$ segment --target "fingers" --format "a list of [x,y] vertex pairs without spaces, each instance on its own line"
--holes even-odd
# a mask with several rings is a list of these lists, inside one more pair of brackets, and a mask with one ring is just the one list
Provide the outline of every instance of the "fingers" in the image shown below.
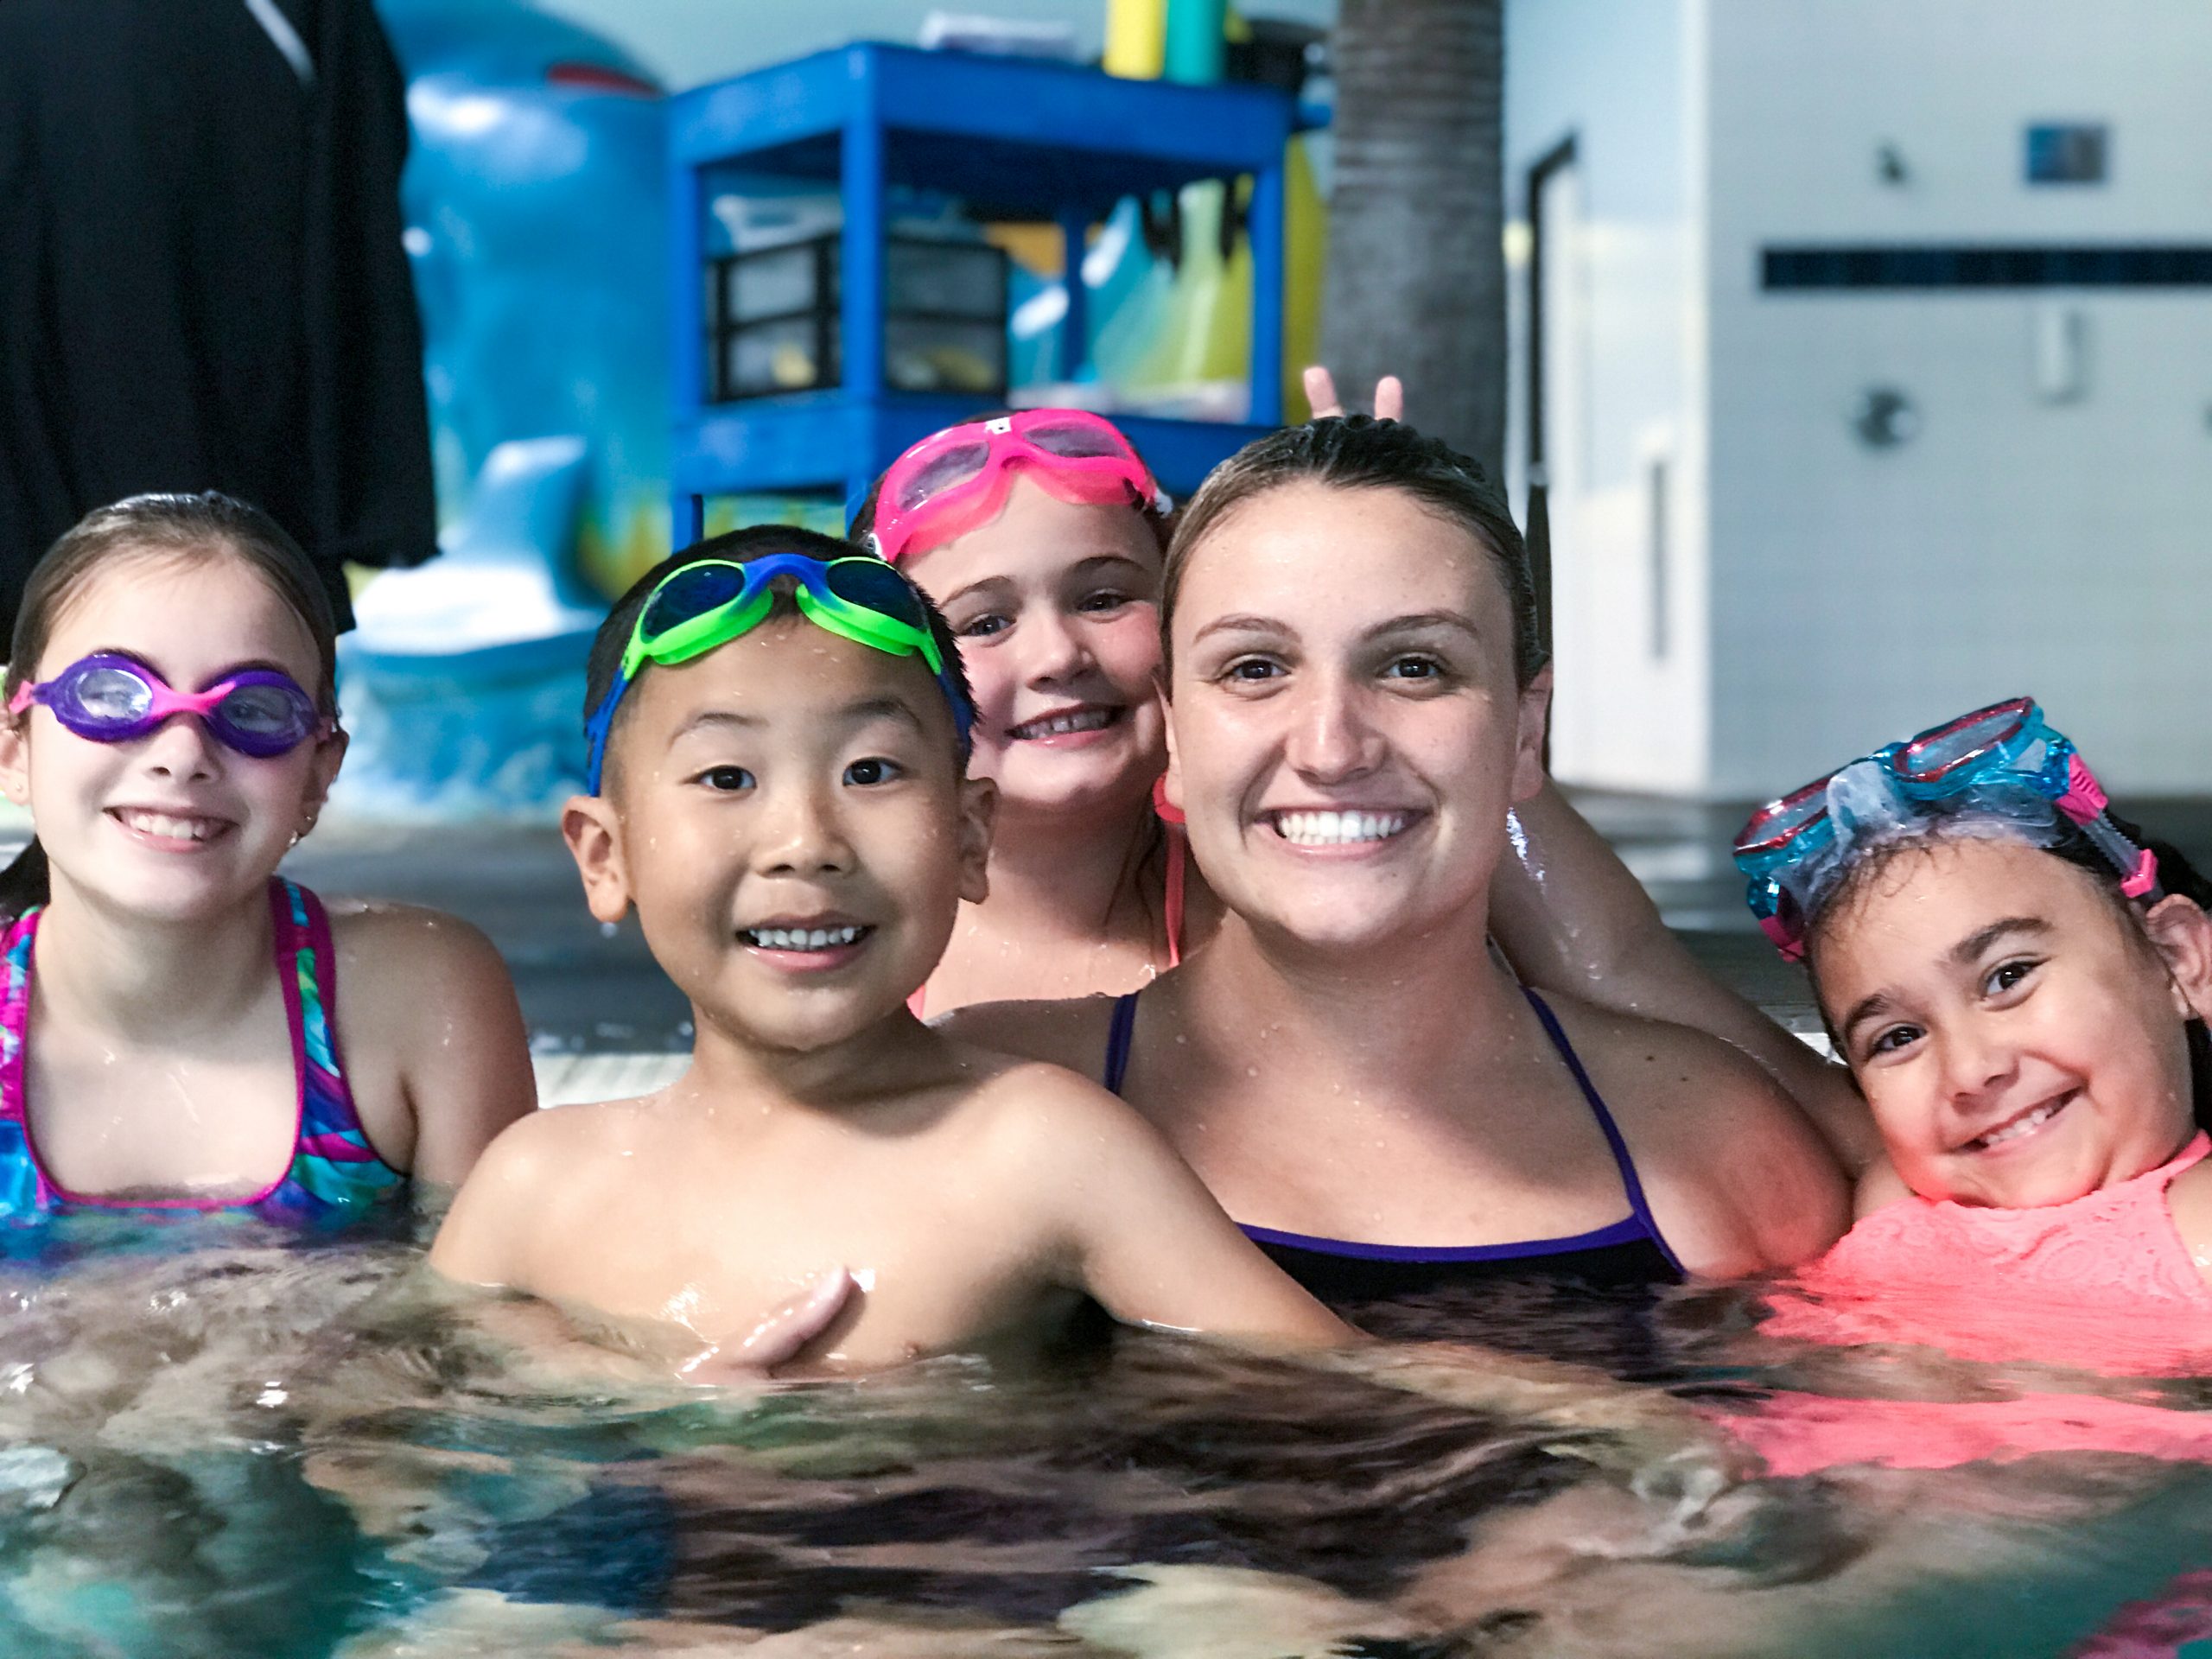
[[1331,371],[1325,365],[1312,365],[1304,369],[1302,376],[1303,388],[1312,410],[1312,418],[1316,420],[1342,416],[1344,412],[1336,390]]
[[849,1272],[841,1266],[820,1275],[793,1297],[770,1312],[742,1340],[728,1351],[731,1362],[766,1371],[791,1359],[832,1324],[858,1287]]
[[[1302,372],[1303,387],[1314,420],[1343,416],[1346,413],[1334,383],[1332,373],[1325,365],[1308,365]],[[1376,420],[1402,421],[1404,417],[1404,387],[1400,377],[1386,374],[1376,385],[1373,403],[1374,416]]]
[[745,1337],[734,1342],[709,1345],[678,1368],[678,1374],[687,1382],[708,1385],[725,1385],[759,1381],[793,1358],[827,1328],[843,1310],[858,1287],[849,1272],[841,1266],[818,1275],[798,1294],[766,1313]]

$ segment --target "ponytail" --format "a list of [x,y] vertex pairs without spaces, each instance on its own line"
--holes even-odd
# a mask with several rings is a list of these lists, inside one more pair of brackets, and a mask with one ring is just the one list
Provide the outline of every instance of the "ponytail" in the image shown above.
[[0,925],[11,925],[29,910],[48,903],[51,897],[49,864],[44,849],[35,834],[12,862],[0,872]]

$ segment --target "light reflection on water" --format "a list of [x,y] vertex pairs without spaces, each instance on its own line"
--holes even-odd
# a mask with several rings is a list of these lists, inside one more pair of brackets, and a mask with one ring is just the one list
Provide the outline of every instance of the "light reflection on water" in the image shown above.
[[[166,1230],[167,1247],[0,1268],[0,1656],[423,1656],[576,1652],[1181,1656],[1590,1655],[2058,1655],[2212,1554],[2212,1482],[2198,1465],[2078,1452],[1948,1471],[1851,1471],[1709,1490],[1662,1462],[1671,1434],[1623,1439],[1608,1411],[1477,1411],[1356,1375],[1221,1354],[1171,1338],[1128,1336],[1030,1368],[951,1358],[858,1383],[809,1385],[747,1398],[528,1373],[454,1320],[404,1243],[318,1248],[236,1228]],[[1446,1296],[1372,1311],[1368,1322],[1397,1335],[1450,1336],[1566,1353],[1717,1414],[1760,1411],[1791,1390],[1986,1400],[2054,1378],[1897,1355],[1841,1355],[1759,1338],[1751,1293],[1694,1291],[1658,1311],[1535,1293]],[[2203,1389],[2128,1383],[2104,1391],[2191,1408]]]

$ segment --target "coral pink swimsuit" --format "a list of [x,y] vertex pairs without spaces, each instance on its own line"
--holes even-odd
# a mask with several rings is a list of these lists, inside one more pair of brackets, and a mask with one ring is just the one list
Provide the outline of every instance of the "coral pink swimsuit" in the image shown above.
[[[2200,1132],[2165,1165],[2062,1205],[2006,1210],[1910,1198],[1873,1213],[1774,1295],[1763,1334],[1833,1344],[1910,1344],[1980,1363],[2027,1362],[2134,1377],[2202,1374],[2212,1362],[2212,1292],[2175,1224],[2166,1198],[2171,1182],[2212,1153],[2212,1141]],[[2013,1391],[2017,1380],[1993,1376],[1994,1396],[1964,1402],[1778,1395],[1727,1424],[1778,1475],[1799,1475],[1850,1463],[1929,1469],[2057,1452],[2088,1451],[2212,1462],[2212,1414],[2098,1393]]]
[[1796,1294],[1779,1294],[1764,1333],[1834,1344],[1916,1343],[1980,1362],[2031,1360],[2140,1375],[2167,1375],[2201,1369],[2212,1356],[2212,1291],[2175,1226],[2165,1197],[2170,1183],[2212,1152],[2212,1141],[2200,1132],[2167,1163],[2068,1203],[2038,1208],[2002,1209],[1910,1198],[1874,1212],[1796,1276]]

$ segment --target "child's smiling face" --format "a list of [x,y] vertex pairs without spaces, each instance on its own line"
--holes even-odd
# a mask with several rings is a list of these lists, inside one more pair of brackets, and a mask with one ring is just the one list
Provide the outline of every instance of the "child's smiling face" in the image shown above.
[[[92,741],[64,729],[48,711],[33,707],[13,724],[0,748],[10,797],[32,805],[40,836],[59,879],[126,914],[167,920],[194,920],[257,892],[321,808],[345,748],[342,734],[312,740],[280,756],[254,759],[224,746],[199,718],[180,714],[145,736],[114,744]],[[92,575],[60,611],[33,673],[47,680],[86,656],[106,651],[136,658],[179,690],[203,690],[245,665],[279,668],[314,696],[323,677],[315,643],[306,625],[256,569],[236,556],[151,551],[119,557]]]
[[1008,807],[1047,813],[1112,812],[1145,799],[1165,765],[1157,606],[1162,557],[1152,529],[1128,506],[1071,505],[1018,475],[999,516],[906,562],[906,571],[932,595],[957,638],[978,707],[974,770],[997,782]]
[[849,641],[793,617],[779,617],[685,664],[648,668],[628,694],[611,744],[606,796],[572,800],[563,821],[596,917],[613,921],[632,903],[656,959],[708,1021],[748,1046],[802,1052],[839,1042],[890,1014],[928,976],[949,939],[959,899],[982,898],[992,786],[960,778],[951,711],[925,665]]
[[1812,959],[1823,1009],[1872,1109],[1897,1173],[1922,1197],[2014,1209],[2063,1203],[2156,1167],[2179,1150],[2192,1129],[2191,1078],[2184,1020],[2206,1002],[2205,916],[2185,899],[2168,899],[2152,916],[2147,933],[2080,867],[2015,839],[1955,836],[1895,854],[1815,928]]

